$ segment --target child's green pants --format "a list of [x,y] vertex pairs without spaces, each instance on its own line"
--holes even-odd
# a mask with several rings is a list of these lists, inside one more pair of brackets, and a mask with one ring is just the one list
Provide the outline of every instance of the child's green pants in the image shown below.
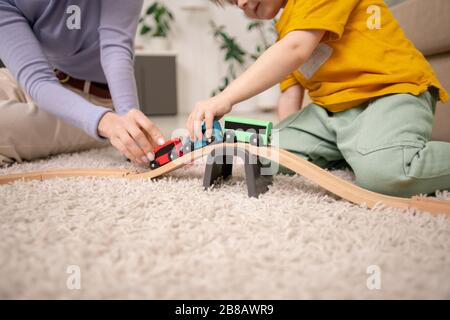
[[346,162],[354,171],[357,185],[373,191],[385,194],[404,197],[420,194],[429,194],[439,190],[450,190],[450,143],[434,141],[430,141],[431,137],[436,101],[434,96],[428,91],[417,97],[409,94],[397,94],[381,97],[366,103],[359,107],[332,114],[318,105],[312,104],[280,123],[273,139],[273,144],[297,154],[323,168],[330,168]]

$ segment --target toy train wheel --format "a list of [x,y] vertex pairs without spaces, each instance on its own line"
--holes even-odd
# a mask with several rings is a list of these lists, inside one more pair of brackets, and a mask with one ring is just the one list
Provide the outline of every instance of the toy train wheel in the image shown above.
[[172,151],[169,155],[169,160],[172,161],[173,161],[173,160],[178,158],[178,153],[177,155],[176,151]]
[[215,141],[215,137],[214,136],[210,136],[212,137],[206,139],[207,145],[211,144]]
[[225,132],[224,138],[224,142],[227,143],[236,143],[237,141],[236,135],[235,135],[234,131],[230,130],[229,130]]
[[183,154],[186,154],[192,152],[194,149],[194,142],[188,142],[190,143],[186,143],[186,144],[183,148]]
[[261,135],[254,133],[250,138],[250,144],[254,146],[262,146],[264,144],[263,139]]
[[158,162],[155,161],[151,161],[150,166],[151,169],[154,170],[160,167]]

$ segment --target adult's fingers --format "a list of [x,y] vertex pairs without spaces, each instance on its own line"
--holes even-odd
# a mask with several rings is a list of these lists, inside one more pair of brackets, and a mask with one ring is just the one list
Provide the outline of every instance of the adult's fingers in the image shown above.
[[132,156],[134,161],[139,164],[142,165],[147,165],[148,163],[148,159],[147,157],[142,150],[137,144],[135,140],[132,138],[128,132],[124,132],[119,138],[121,142]]
[[[126,127],[128,132],[135,141],[137,144],[141,149],[144,154],[148,159],[148,155],[153,152],[153,147],[149,141],[142,129],[135,124],[133,123],[134,124],[130,124]],[[146,162],[145,159],[144,162]]]
[[123,143],[118,138],[115,138],[111,139],[111,144],[123,155],[132,161],[133,163],[138,164],[135,160],[134,156],[130,153]]
[[136,120],[139,125],[148,135],[151,139],[153,144],[160,145],[164,144],[165,140],[163,135],[157,126],[142,113],[140,113],[136,116]]

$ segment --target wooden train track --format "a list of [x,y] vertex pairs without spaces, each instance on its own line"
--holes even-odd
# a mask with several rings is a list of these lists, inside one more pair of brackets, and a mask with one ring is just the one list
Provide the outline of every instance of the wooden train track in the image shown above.
[[281,165],[312,181],[332,193],[346,200],[359,205],[365,204],[368,208],[372,208],[379,204],[395,208],[404,209],[414,209],[435,214],[445,214],[450,216],[450,201],[440,200],[435,198],[421,197],[403,198],[387,196],[366,190],[340,178],[325,170],[287,151],[273,147],[258,147],[247,144],[239,143],[234,144],[218,144],[208,146],[202,149],[196,150],[186,155],[171,162],[164,166],[152,171],[141,173],[132,170],[120,169],[81,169],[57,170],[19,174],[15,174],[0,176],[0,185],[11,183],[18,180],[45,180],[57,178],[78,177],[83,176],[123,178],[131,180],[144,179],[152,179],[156,178],[180,168],[203,156],[207,155],[214,149],[218,149],[226,147],[233,147],[248,151],[252,154],[277,162]]

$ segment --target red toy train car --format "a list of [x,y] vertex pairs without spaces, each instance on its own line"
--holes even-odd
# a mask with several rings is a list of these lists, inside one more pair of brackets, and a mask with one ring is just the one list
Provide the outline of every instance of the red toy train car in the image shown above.
[[168,140],[165,144],[158,147],[154,150],[155,158],[150,164],[151,169],[155,169],[166,164],[179,157],[183,156],[183,144],[181,138],[173,138],[175,139]]

